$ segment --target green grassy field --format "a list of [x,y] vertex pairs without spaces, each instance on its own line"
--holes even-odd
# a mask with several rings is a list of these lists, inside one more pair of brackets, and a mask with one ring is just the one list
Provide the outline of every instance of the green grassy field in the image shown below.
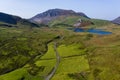
[[[41,59],[36,61],[36,65],[39,66],[44,66],[45,67],[43,71],[39,73],[40,76],[44,76],[48,75],[48,74],[52,69],[56,63],[56,57],[53,47],[53,43],[50,43],[48,46],[48,50],[46,54],[45,55],[41,57]],[[52,59],[51,60],[51,58],[52,58]]]
[[75,80],[73,78],[69,77],[69,74],[76,73],[84,72],[89,71],[89,66],[88,62],[86,58],[86,56],[78,56],[78,57],[64,58],[62,59],[60,63],[56,73],[52,79],[53,80]]
[[48,44],[48,49],[47,53],[43,56],[40,58],[44,60],[54,58],[55,60],[56,57],[55,52],[53,47],[54,45],[55,44],[52,43]]
[[58,51],[61,57],[65,57],[74,56],[80,56],[85,54],[86,50],[87,49],[83,49],[83,46],[80,44],[74,44],[70,45],[61,45],[58,47]]
[[[85,55],[85,51],[84,54],[83,53],[83,52],[80,48],[79,50],[80,46],[81,45],[74,44],[72,45],[68,45],[66,46],[62,45],[57,48],[59,53],[60,53],[61,59],[61,61],[56,73],[52,79],[53,80],[60,80],[60,79],[64,80],[69,79],[67,80],[71,79],[68,75],[68,74],[73,73],[75,73],[89,70],[89,65]],[[40,58],[42,59],[36,62],[37,66],[45,66],[45,70],[44,68],[43,72],[38,73],[43,76],[47,75],[52,69],[54,67],[56,59],[55,57],[55,53],[53,49],[53,45],[54,44],[50,43],[48,48],[48,52],[43,56]],[[82,53],[83,55],[81,55]],[[64,58],[65,57],[67,58]]]

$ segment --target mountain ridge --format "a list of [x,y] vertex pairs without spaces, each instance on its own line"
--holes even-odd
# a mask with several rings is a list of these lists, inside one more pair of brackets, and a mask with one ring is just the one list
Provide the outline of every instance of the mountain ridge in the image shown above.
[[0,23],[1,21],[0,26],[14,27],[16,26],[17,28],[18,24],[23,25],[27,25],[35,27],[40,27],[36,24],[31,22],[26,19],[24,19],[18,16],[16,16],[9,14],[1,12],[0,13]]
[[0,13],[0,22],[4,22],[10,24],[17,24],[17,22],[21,19],[23,18],[9,14],[1,12]]
[[35,23],[42,23],[47,24],[47,23],[55,18],[59,17],[60,16],[68,16],[72,15],[77,16],[81,16],[86,18],[90,18],[88,16],[81,12],[76,12],[72,10],[58,9],[50,9],[42,13],[38,14],[28,20]]
[[111,21],[115,24],[116,24],[120,25],[120,16],[115,19]]

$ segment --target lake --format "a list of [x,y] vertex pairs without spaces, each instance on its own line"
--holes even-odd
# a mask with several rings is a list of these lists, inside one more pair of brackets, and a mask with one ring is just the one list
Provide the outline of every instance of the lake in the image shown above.
[[113,33],[111,32],[110,32],[98,29],[93,29],[85,30],[81,28],[76,28],[75,27],[74,32],[87,32],[96,34],[103,35],[108,35]]

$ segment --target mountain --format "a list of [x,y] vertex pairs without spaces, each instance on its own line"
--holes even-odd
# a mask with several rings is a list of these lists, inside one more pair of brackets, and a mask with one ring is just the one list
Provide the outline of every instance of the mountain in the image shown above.
[[61,16],[81,16],[86,18],[90,18],[83,13],[81,12],[76,12],[72,10],[56,9],[51,9],[42,13],[38,14],[30,19],[28,19],[32,22],[37,23],[42,23],[47,24],[52,20]]
[[14,26],[12,27],[16,26],[25,25],[34,27],[38,27],[38,25],[29,21],[18,16],[16,16],[4,13],[0,12],[0,26],[5,26],[10,27]]
[[116,24],[119,24],[120,26],[120,17],[117,18],[112,21],[112,22]]
[[21,18],[17,16],[10,15],[5,13],[1,13],[0,11],[0,22],[2,22],[10,24],[17,24],[17,22],[21,20]]

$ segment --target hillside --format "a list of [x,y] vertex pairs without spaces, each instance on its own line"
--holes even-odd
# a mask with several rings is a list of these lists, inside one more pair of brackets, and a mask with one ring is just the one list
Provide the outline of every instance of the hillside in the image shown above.
[[112,24],[110,21],[98,19],[91,19],[93,18],[89,19],[84,17],[78,16],[66,16],[68,17],[64,16],[61,16],[57,18],[50,21],[48,25],[51,27],[75,27],[73,25],[78,22],[79,19],[81,19],[83,23],[87,23],[85,24],[89,23],[91,23],[85,26],[82,27],[85,27],[92,28],[90,27],[95,28],[100,27],[107,26]]
[[14,27],[25,26],[25,25],[27,26],[36,27],[40,27],[36,24],[28,21],[29,20],[23,19],[21,17],[8,14],[0,12],[0,26]]
[[50,21],[61,16],[81,16],[86,18],[90,18],[88,17],[83,13],[81,12],[76,12],[72,10],[56,9],[51,9],[42,13],[38,14],[30,19],[28,19],[32,22],[38,23],[42,23],[46,24],[50,22],[48,21]]
[[64,27],[73,27],[73,25],[77,22],[78,22],[79,19],[82,19],[83,22],[87,21],[90,22],[90,19],[80,16],[76,16],[72,15],[73,16],[61,16],[50,21],[49,24],[50,27],[57,27],[55,26],[59,27],[57,26]]

